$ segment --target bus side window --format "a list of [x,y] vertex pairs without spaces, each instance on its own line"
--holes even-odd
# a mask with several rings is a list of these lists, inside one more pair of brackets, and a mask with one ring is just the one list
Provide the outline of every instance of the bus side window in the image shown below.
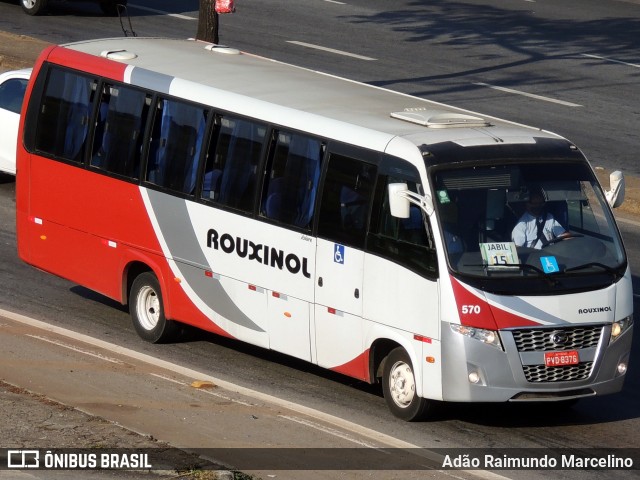
[[96,122],[91,161],[91,166],[113,173],[127,176],[138,179],[140,174],[140,166],[142,143],[142,137],[144,133],[144,122],[147,116],[149,99],[145,92],[125,86],[105,84],[103,85]]
[[331,154],[324,184],[320,209],[318,229],[318,236],[357,248],[364,248],[366,232],[376,173],[376,166],[341,155]]
[[208,112],[204,108],[182,102],[164,99],[160,100],[155,112],[155,116],[152,131],[152,138],[148,156],[146,180],[156,185],[175,191],[191,195],[195,193],[196,177]]
[[72,161],[81,162],[87,137],[91,107],[96,81],[91,78],[57,68],[52,68],[49,73],[37,122],[35,148],[39,151],[60,158]]
[[417,205],[411,204],[409,217],[405,219],[392,216],[389,205],[388,185],[392,183],[406,183],[410,191],[415,193],[419,193],[423,190],[417,181],[404,178],[397,178],[381,175],[379,179],[376,196],[374,211],[379,221],[372,223],[372,232],[402,242],[423,246],[428,246],[432,245],[427,231],[425,227],[425,222],[422,211]]
[[266,126],[247,120],[225,116],[216,118],[216,125],[207,156],[201,198],[235,209],[247,212],[253,212],[254,202],[258,178],[258,168],[267,130]]
[[293,226],[310,230],[314,209],[316,193],[320,175],[321,162],[324,151],[324,145],[317,139],[302,135],[282,132],[278,132],[271,164],[265,177],[266,184],[263,190],[263,197],[261,205],[261,215],[270,219]]

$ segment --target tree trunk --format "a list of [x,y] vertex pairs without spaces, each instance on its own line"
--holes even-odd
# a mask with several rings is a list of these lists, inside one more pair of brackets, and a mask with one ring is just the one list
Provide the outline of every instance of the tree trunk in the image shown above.
[[199,13],[196,39],[217,44],[219,43],[218,28],[219,20],[218,15],[215,10],[215,0],[199,0]]

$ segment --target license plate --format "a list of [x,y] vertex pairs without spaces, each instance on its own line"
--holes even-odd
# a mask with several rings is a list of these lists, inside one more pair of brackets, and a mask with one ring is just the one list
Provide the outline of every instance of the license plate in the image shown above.
[[574,351],[552,352],[545,352],[544,356],[545,362],[546,367],[558,367],[562,366],[575,365],[579,363],[578,351],[572,350]]

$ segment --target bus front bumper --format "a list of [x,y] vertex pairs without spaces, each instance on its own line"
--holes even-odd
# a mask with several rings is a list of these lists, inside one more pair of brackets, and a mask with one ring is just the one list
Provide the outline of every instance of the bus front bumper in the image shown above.
[[601,326],[601,337],[597,347],[578,349],[579,365],[546,367],[544,351],[523,352],[518,350],[513,333],[509,331],[500,331],[503,350],[452,331],[448,323],[442,322],[442,357],[443,401],[459,402],[556,401],[615,393],[622,389],[630,354],[633,326],[612,343],[609,342],[611,326]]

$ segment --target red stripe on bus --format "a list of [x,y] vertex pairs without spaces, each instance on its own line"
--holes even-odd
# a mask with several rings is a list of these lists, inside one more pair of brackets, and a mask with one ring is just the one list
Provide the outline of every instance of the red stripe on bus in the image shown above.
[[120,81],[124,81],[124,75],[127,65],[122,63],[62,47],[52,49],[47,60],[82,71],[97,75],[114,79]]

